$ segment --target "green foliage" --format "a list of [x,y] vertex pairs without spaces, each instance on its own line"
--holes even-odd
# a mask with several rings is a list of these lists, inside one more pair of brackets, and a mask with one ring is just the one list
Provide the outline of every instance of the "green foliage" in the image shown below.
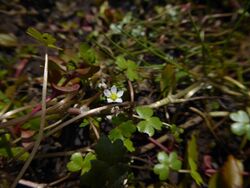
[[157,154],[157,158],[159,162],[159,163],[155,165],[153,169],[154,173],[159,175],[159,179],[162,180],[166,180],[168,178],[170,170],[174,170],[177,171],[181,169],[182,162],[178,159],[178,156],[176,152],[172,152],[168,155],[164,152],[160,152]]
[[113,141],[118,140],[118,139],[122,140],[124,145],[127,149],[127,150],[131,152],[135,151],[135,149],[131,140],[130,139],[132,135],[136,130],[136,127],[131,120],[129,120],[127,121],[122,123],[112,130],[111,130],[109,134],[109,138]]
[[126,156],[126,149],[123,145],[122,141],[121,140],[117,140],[112,143],[111,142],[106,136],[102,136],[99,140],[95,148],[96,154],[97,159],[92,161],[91,162],[91,166],[92,166],[89,172],[85,173],[81,178],[81,182],[82,186],[87,186],[95,188],[104,187],[106,188],[111,187],[117,188],[122,187],[122,184],[128,170],[128,168],[127,164],[128,160]]
[[75,153],[71,156],[70,161],[67,165],[68,170],[72,172],[76,172],[81,170],[81,175],[82,175],[88,172],[91,168],[91,161],[96,159],[96,157],[93,153],[89,153],[83,158],[81,153],[77,152],[78,153]]
[[182,142],[182,138],[180,136],[184,131],[185,130],[181,128],[176,126],[177,125],[171,125],[170,127],[170,131],[173,136],[178,143]]
[[190,169],[190,173],[191,177],[195,180],[198,185],[200,185],[204,182],[203,181],[200,175],[197,170],[198,169],[197,166],[198,155],[197,151],[196,138],[194,134],[193,133],[191,140],[188,141],[188,162]]
[[80,58],[84,60],[84,62],[90,64],[94,64],[96,61],[96,54],[94,50],[86,44],[82,43],[83,44],[80,44],[79,52],[78,54]]
[[[0,148],[0,156],[3,157],[9,158],[10,157],[18,157],[18,159],[24,161],[28,159],[29,155],[30,154],[26,151],[25,151],[23,147],[14,147],[8,148],[8,146],[4,146],[6,147],[1,148],[3,147]],[[23,153],[22,154],[22,155],[19,154]]]
[[125,71],[125,73],[127,77],[130,81],[139,80],[138,70],[138,66],[137,65],[134,61],[128,60],[126,60],[123,56],[119,56],[116,58],[116,62],[115,62],[121,70]]
[[167,96],[172,90],[175,85],[175,67],[173,65],[169,64],[168,63],[162,71],[161,74],[160,85],[161,91],[163,94],[163,96]]
[[158,117],[152,116],[153,114],[153,110],[151,108],[145,107],[138,107],[137,106],[136,111],[140,117],[138,118],[145,119],[141,121],[137,124],[138,131],[144,133],[148,134],[149,136],[153,136],[155,132],[155,130],[161,130],[162,126],[162,123]]
[[147,119],[151,117],[153,114],[153,110],[151,108],[145,107],[140,107],[140,106],[136,108],[136,112],[138,113],[139,117],[143,119]]
[[51,35],[47,33],[42,33],[35,29],[36,28],[29,27],[27,30],[27,34],[28,34],[42,44],[46,46],[52,48],[59,49],[61,49],[55,46],[56,39]]
[[0,92],[0,110],[2,110],[5,106],[11,102],[9,98],[1,91]]
[[25,161],[29,157],[29,153],[22,147],[13,147],[9,144],[10,138],[11,140],[11,135],[7,133],[5,134],[1,132],[0,133],[0,157],[10,158],[14,157],[19,160]]
[[40,118],[41,117],[32,119],[28,122],[23,125],[22,126],[23,129],[38,130],[39,130],[40,124]]
[[83,128],[84,127],[90,124],[88,119],[83,119],[83,121],[80,125],[79,127]]
[[237,112],[230,113],[230,119],[236,122],[232,124],[231,125],[231,131],[235,134],[239,136],[246,135],[247,139],[250,140],[250,121],[249,116],[246,111],[240,110]]

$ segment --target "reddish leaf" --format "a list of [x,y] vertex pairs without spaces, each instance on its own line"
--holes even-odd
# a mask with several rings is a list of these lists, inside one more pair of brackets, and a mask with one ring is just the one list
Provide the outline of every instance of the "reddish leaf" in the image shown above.
[[57,86],[56,84],[52,83],[52,87],[57,90],[63,92],[68,93],[76,91],[80,88],[80,85],[79,84],[75,84],[71,86]]
[[78,77],[84,78],[88,78],[92,76],[94,76],[92,75],[99,71],[100,68],[97,66],[87,66],[89,67],[80,68],[75,70],[75,72],[80,76]]
[[18,63],[15,69],[16,69],[15,76],[15,78],[19,77],[22,72],[27,64],[28,63],[28,59],[23,59],[19,62]]

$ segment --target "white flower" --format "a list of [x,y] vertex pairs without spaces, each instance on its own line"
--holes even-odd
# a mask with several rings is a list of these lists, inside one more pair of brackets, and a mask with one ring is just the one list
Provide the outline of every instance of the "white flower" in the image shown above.
[[122,98],[121,98],[124,92],[123,90],[118,91],[115,85],[113,85],[110,90],[106,89],[104,90],[104,94],[107,98],[107,102],[110,103],[115,102],[119,103],[123,102]]

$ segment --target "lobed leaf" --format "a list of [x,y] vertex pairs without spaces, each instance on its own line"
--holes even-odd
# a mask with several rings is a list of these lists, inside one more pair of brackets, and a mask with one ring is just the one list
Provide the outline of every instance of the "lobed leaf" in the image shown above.
[[244,111],[243,110],[239,110],[239,111],[231,113],[230,114],[230,118],[234,121],[244,123],[249,123],[250,121],[248,114]]
[[140,118],[145,119],[146,119],[150,118],[153,114],[153,110],[151,108],[147,107],[140,106],[136,108],[136,111],[140,117]]
[[162,180],[166,180],[168,178],[169,174],[169,167],[167,165],[160,163],[161,164],[156,164],[153,169],[154,173],[159,175],[159,179]]

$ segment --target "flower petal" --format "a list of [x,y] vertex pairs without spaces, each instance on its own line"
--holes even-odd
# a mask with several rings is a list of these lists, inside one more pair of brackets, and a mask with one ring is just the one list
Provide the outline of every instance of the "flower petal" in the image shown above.
[[106,97],[110,97],[111,95],[111,94],[110,90],[106,89],[104,90],[104,94]]
[[124,91],[122,90],[121,90],[117,92],[117,96],[120,97],[123,95]]
[[123,101],[121,98],[117,98],[115,101],[115,102],[120,103],[124,102]]
[[114,84],[111,88],[111,93],[117,93],[117,88]]
[[109,98],[107,98],[107,102],[110,103],[114,102],[115,101]]

